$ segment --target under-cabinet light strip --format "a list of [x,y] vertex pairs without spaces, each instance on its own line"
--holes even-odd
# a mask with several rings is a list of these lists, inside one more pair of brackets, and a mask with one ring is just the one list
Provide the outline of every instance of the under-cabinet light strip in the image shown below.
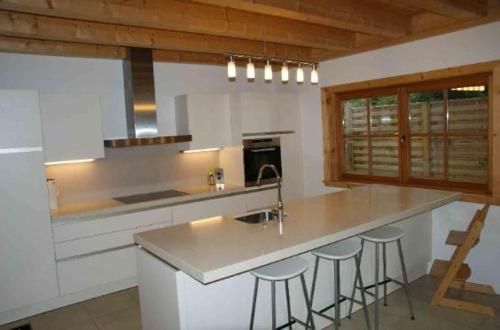
[[95,159],[81,159],[77,160],[61,161],[49,162],[47,162],[44,164],[48,166],[53,165],[57,165],[70,164],[83,163],[95,161]]

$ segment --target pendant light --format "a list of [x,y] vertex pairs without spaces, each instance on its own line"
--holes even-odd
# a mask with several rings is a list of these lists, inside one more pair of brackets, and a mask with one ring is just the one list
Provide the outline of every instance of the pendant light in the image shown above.
[[267,82],[271,82],[273,78],[272,66],[271,65],[269,60],[268,58],[265,67],[264,73],[265,81]]
[[249,62],[247,64],[247,79],[250,80],[254,80],[255,78],[255,67],[251,60],[251,58],[249,58]]
[[287,83],[289,79],[289,74],[288,70],[287,63],[285,60],[281,69],[281,77],[282,83]]
[[227,69],[228,78],[231,79],[235,79],[237,74],[236,73],[236,68],[235,63],[232,56],[230,56],[230,61],[228,62]]
[[311,76],[311,84],[318,84],[319,78],[318,79],[317,65],[315,64],[312,65]]
[[299,62],[296,73],[296,77],[297,83],[302,84],[304,81],[304,73],[301,62],[300,64]]

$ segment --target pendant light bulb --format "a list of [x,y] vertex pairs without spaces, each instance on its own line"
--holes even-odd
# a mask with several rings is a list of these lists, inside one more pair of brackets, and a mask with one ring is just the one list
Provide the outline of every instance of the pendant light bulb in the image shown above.
[[311,84],[318,84],[319,79],[317,69],[317,65],[315,64],[312,65],[311,76]]
[[255,67],[251,60],[251,58],[249,58],[249,62],[247,64],[247,78],[248,80],[252,80],[255,79]]
[[230,56],[230,61],[228,62],[227,69],[228,78],[231,79],[235,79],[237,74],[236,73],[236,68],[235,63],[232,56]]
[[285,62],[284,60],[283,65],[281,71],[281,79],[283,83],[287,83],[289,79],[289,74],[287,64],[286,60]]
[[304,73],[301,62],[300,64],[299,62],[296,73],[297,84],[298,83],[300,84],[304,82]]
[[264,73],[265,81],[269,82],[272,81],[273,77],[272,67],[270,63],[269,58],[266,63]]

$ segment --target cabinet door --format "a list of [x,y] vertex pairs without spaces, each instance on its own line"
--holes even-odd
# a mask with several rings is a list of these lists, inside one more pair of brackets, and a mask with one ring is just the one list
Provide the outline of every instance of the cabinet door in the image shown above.
[[300,100],[298,94],[284,93],[273,94],[276,103],[276,107],[278,108],[280,120],[279,121],[279,131],[295,131],[298,123],[300,123]]
[[42,116],[43,138],[46,163],[47,162],[102,158],[104,157],[104,150],[100,98],[98,94],[40,94],[40,105]]
[[22,307],[58,296],[57,280],[51,228],[42,152],[33,152],[6,154],[0,154],[0,312]]
[[38,92],[30,90],[0,90],[0,149],[13,148],[41,147],[42,143],[42,137],[40,121],[40,116]]
[[243,212],[245,211],[245,200],[244,195],[235,195],[237,196],[226,197],[191,203],[178,205],[173,207],[173,225],[190,222],[196,220],[221,215],[225,215]]
[[255,133],[272,132],[280,130],[280,116],[279,109],[274,98],[273,94],[241,94],[241,103],[242,129],[243,133]]
[[269,207],[274,208],[277,204],[277,193],[276,189],[271,189],[253,192],[245,194],[247,211]]

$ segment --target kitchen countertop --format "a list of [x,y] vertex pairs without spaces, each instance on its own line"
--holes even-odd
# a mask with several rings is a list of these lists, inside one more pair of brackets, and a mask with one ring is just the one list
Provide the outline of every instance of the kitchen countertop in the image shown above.
[[122,214],[142,211],[150,209],[180,204],[214,198],[223,197],[240,194],[253,191],[272,189],[277,186],[274,184],[264,185],[260,187],[245,188],[244,186],[226,184],[223,190],[216,190],[215,186],[211,186],[207,185],[181,188],[174,189],[188,194],[186,195],[173,197],[135,203],[127,204],[114,199],[109,199],[86,203],[70,204],[64,205],[51,211],[52,225],[62,225],[81,221]]
[[234,220],[231,216],[220,216],[199,220],[186,224],[143,232],[134,235],[135,242],[151,253],[167,263],[205,284],[225,278],[323,246],[434,209],[461,198],[461,193],[417,188],[379,185],[369,185],[349,190],[285,202],[285,211],[288,215],[280,226],[279,222],[274,220],[266,224],[249,224]]

